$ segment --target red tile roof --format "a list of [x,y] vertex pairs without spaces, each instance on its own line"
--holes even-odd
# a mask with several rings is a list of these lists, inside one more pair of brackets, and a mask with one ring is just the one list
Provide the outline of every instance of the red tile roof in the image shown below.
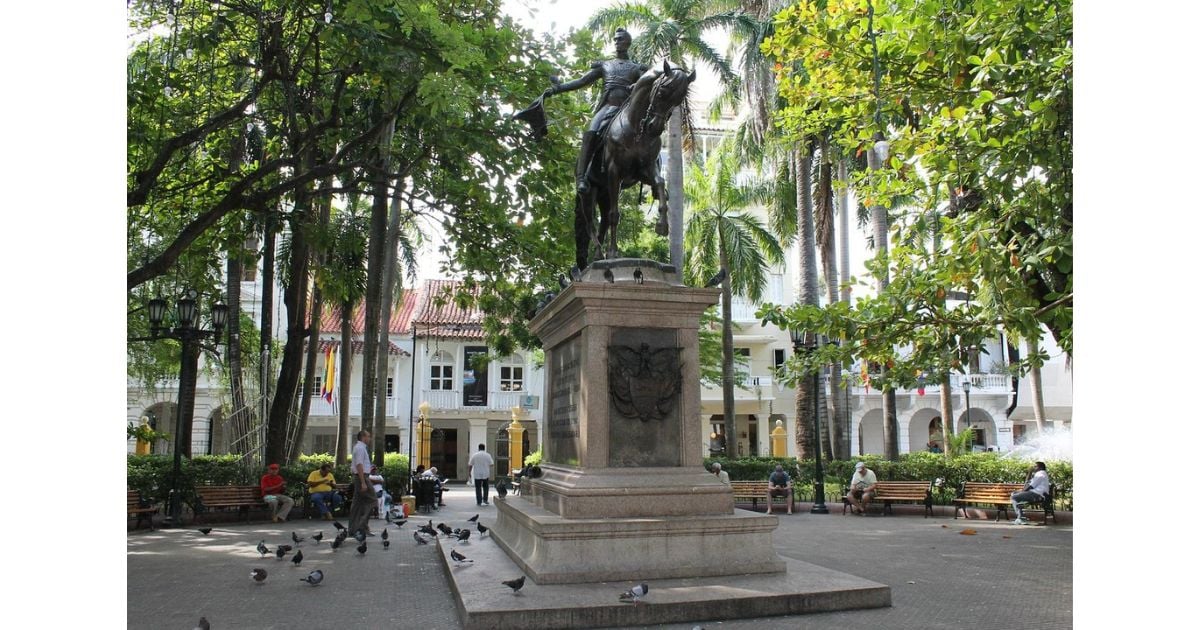
[[[329,346],[333,346],[335,353],[340,349],[341,344],[340,340],[335,340],[323,339],[318,341],[318,353],[324,353]],[[400,348],[395,344],[389,341],[389,355],[406,356],[411,356],[409,352]],[[353,354],[363,354],[365,342],[361,340],[352,340],[351,344]],[[305,347],[307,348],[307,342]]]
[[453,280],[427,280],[422,291],[421,306],[412,321],[416,324],[418,336],[425,337],[483,339],[482,319],[483,315],[476,307],[478,289],[471,292],[470,302],[465,308],[457,304],[452,296],[458,289],[461,283]]
[[[406,334],[411,335],[411,322],[414,311],[419,302],[419,290],[409,289],[404,292],[403,298],[392,313],[389,329],[389,333],[400,335]],[[341,307],[334,305],[330,305],[325,308],[321,318],[320,332],[340,334],[341,330]],[[365,300],[353,308],[351,322],[352,334],[357,335],[363,334],[365,329]]]

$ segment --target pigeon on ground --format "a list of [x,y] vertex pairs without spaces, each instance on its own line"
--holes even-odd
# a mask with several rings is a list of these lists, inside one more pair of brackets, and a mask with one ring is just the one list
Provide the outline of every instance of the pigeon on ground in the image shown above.
[[496,488],[498,497],[501,498],[506,498],[508,491],[507,485],[502,482],[497,484]]
[[389,536],[388,532],[385,528],[381,533],[381,540],[387,541],[385,540],[387,540]]
[[402,528],[407,522],[407,518],[402,520],[397,520],[392,522],[399,528]]
[[210,630],[210,625],[206,618],[202,616],[193,630]]
[[361,555],[365,554],[367,550],[367,546],[365,542],[362,542],[356,549],[360,555]]
[[313,540],[319,543],[322,540],[323,536],[323,532],[319,532],[313,536],[312,537]]
[[340,523],[340,522],[335,520],[333,523],[334,527],[339,530],[346,530],[345,526]]
[[455,562],[459,564],[468,563],[473,563],[473,560],[468,558],[464,555],[452,549],[450,556]]
[[345,538],[340,537],[336,537],[331,543],[331,550],[336,551],[342,544]]
[[438,532],[432,526],[426,525],[421,525],[418,529],[419,532],[427,534],[436,537]]
[[291,531],[291,537],[294,543],[298,546],[301,544],[302,539],[293,531],[292,533]]
[[464,542],[468,540],[470,536],[470,530],[463,530],[458,534],[457,538],[460,542]]
[[424,537],[418,532],[413,532],[413,536],[415,540],[418,545],[423,545],[428,544],[428,540]]
[[280,545],[276,550],[275,554],[277,559],[282,560],[284,556],[288,550],[286,545]]
[[475,514],[474,516],[468,519],[468,522],[477,522],[479,517],[479,514]]
[[619,600],[623,602],[637,602],[648,593],[649,589],[647,583],[642,583],[633,587],[619,596]]
[[447,536],[451,536],[454,535],[453,531],[450,527],[443,523],[439,523],[437,526],[437,529]]
[[366,534],[361,530],[355,531],[354,538],[360,543],[364,543],[366,539]]
[[267,576],[267,572],[263,569],[259,568],[252,569],[251,577],[258,583],[264,582]]
[[198,530],[201,534],[206,535],[207,535],[212,531],[212,527],[208,527],[204,528],[199,528]]
[[490,531],[487,527],[480,523],[476,525],[481,537],[486,534]]
[[297,553],[293,557],[291,561],[295,566],[299,566],[303,559],[302,550],[297,550]]
[[390,541],[386,540],[385,540],[381,542],[383,547],[386,551],[388,549],[390,545]]
[[452,532],[454,536],[458,536],[459,535],[461,531],[465,531],[461,528],[453,528]]
[[320,569],[310,572],[307,577],[300,580],[314,586],[319,585],[323,579],[323,573]]
[[265,544],[265,540],[260,540],[257,547],[257,551],[260,553],[260,557],[265,557],[266,554],[270,553],[269,548]]
[[515,596],[518,591],[522,588],[525,582],[526,576],[522,575],[522,576],[516,579],[507,581],[503,581],[502,584],[512,589]]
[[728,273],[727,268],[722,267],[719,272],[715,275],[705,284],[705,288],[713,288],[723,283]]
[[392,521],[392,515],[391,511],[387,511],[385,514],[385,521],[390,524]]

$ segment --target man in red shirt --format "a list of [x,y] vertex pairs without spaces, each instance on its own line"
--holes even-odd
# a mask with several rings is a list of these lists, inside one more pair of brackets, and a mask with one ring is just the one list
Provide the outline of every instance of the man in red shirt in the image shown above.
[[286,494],[285,480],[278,474],[280,465],[273,463],[268,466],[268,472],[261,477],[260,486],[263,499],[271,510],[273,522],[282,522],[286,520],[294,504],[294,500]]

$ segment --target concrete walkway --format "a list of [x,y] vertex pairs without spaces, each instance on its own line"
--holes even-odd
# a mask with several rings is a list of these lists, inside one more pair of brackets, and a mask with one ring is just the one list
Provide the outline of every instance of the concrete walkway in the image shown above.
[[[473,488],[454,483],[446,493],[447,506],[429,516],[417,515],[403,528],[389,527],[390,549],[383,549],[379,536],[369,538],[367,554],[357,554],[353,538],[334,553],[329,544],[337,531],[328,521],[304,520],[282,523],[210,523],[214,530],[206,537],[193,528],[129,532],[127,544],[127,627],[191,629],[203,614],[214,628],[323,629],[335,627],[453,629],[460,627],[453,596],[433,545],[417,546],[412,537],[416,525],[430,520],[461,528],[475,512],[486,526],[495,521],[495,507],[475,505]],[[933,519],[910,513],[893,516],[841,516],[839,505],[830,515],[808,515],[809,504],[798,504],[795,515],[782,514],[774,542],[779,554],[892,586],[892,608],[811,615],[669,625],[656,627],[687,630],[699,625],[706,628],[793,628],[811,624],[847,630],[971,628],[975,630],[1023,628],[1065,629],[1072,625],[1072,525],[1020,526],[986,520],[953,520],[949,508],[939,509]],[[255,547],[261,539],[273,550],[280,544],[292,544],[291,531],[307,538],[298,548],[305,553],[300,567],[273,555],[261,559]],[[299,580],[318,567],[325,573],[324,583],[314,588]],[[260,585],[249,578],[252,568],[267,569],[268,579]],[[374,520],[371,528],[380,533],[385,521]],[[307,537],[324,531],[320,545]]]

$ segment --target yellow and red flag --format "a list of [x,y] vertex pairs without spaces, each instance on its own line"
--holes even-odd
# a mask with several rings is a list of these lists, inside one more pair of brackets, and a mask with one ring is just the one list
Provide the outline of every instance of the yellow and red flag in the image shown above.
[[322,387],[321,397],[325,399],[329,404],[333,405],[333,397],[335,376],[334,343],[329,343],[326,350],[325,359],[325,376],[323,380]]

